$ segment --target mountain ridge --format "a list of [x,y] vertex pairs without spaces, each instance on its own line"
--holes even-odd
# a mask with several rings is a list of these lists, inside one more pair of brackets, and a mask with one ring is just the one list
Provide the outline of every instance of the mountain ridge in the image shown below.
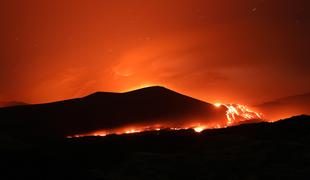
[[6,117],[4,121],[0,123],[2,129],[8,132],[15,131],[25,135],[62,136],[85,133],[92,131],[110,128],[116,128],[127,125],[158,123],[181,123],[194,119],[192,118],[208,121],[215,119],[225,119],[225,108],[216,108],[210,104],[159,86],[149,87],[123,93],[97,92],[81,98],[72,99],[43,104],[39,104],[23,106],[0,108],[0,117]]

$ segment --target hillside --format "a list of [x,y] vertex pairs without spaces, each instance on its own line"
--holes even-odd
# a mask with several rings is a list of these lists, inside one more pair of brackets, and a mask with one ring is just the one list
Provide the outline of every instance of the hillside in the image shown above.
[[77,134],[85,133],[96,130],[122,127],[127,125],[165,123],[173,124],[174,123],[180,125],[194,119],[202,120],[207,122],[217,119],[225,120],[225,108],[216,108],[210,104],[178,93],[163,87],[155,86],[124,93],[120,93],[98,92],[82,98],[67,100],[53,103],[0,108],[0,116],[2,120],[0,123],[1,131],[11,134],[24,136],[61,137]]

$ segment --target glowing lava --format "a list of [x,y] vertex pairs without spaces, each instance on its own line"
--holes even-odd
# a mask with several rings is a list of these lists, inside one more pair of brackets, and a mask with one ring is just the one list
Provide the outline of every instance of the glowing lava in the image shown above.
[[228,126],[232,125],[236,123],[239,123],[243,121],[254,119],[260,119],[262,118],[261,114],[250,109],[247,106],[239,104],[221,104],[218,103],[214,104],[216,107],[220,107],[222,105],[226,107],[227,109],[226,113],[227,123]]
[[223,104],[220,103],[215,103],[214,106],[219,107]]
[[205,127],[201,126],[197,126],[199,127],[194,127],[193,130],[198,133],[202,132],[204,129],[205,131]]
[[131,129],[124,132],[127,134],[138,133],[142,131],[134,129],[133,129]]

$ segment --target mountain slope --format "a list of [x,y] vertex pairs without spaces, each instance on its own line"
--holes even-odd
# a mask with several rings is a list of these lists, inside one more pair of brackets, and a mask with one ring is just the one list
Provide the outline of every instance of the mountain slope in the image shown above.
[[198,119],[206,121],[211,121],[217,119],[225,120],[225,108],[216,108],[212,105],[204,102],[172,91],[163,87],[155,86],[124,93],[116,93],[98,92],[82,98],[68,100],[64,101],[45,104],[31,105],[3,108],[0,109],[1,124],[2,132],[21,134],[25,136],[29,135],[34,136],[58,136],[62,137],[68,135],[84,133],[96,130],[121,127],[121,126],[134,124],[165,123],[184,123],[193,119]]

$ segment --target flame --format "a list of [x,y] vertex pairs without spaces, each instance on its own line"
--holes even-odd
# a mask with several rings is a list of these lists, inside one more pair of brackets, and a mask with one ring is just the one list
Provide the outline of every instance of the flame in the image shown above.
[[172,131],[176,131],[184,129],[193,129],[197,134],[207,129],[215,129],[224,128],[238,124],[248,120],[257,119],[262,119],[262,114],[255,111],[244,105],[238,104],[226,104],[217,103],[213,104],[217,109],[224,106],[226,109],[226,121],[222,124],[216,123],[218,124],[203,124],[202,122],[198,123],[200,121],[195,121],[196,123],[189,124],[178,127],[171,127],[158,124],[151,125],[145,126],[142,125],[138,126],[130,126],[116,129],[97,131],[85,134],[75,135],[71,136],[67,136],[67,138],[75,138],[89,136],[106,136],[112,134],[130,134],[143,132],[150,131],[159,131],[165,129],[171,130]]

